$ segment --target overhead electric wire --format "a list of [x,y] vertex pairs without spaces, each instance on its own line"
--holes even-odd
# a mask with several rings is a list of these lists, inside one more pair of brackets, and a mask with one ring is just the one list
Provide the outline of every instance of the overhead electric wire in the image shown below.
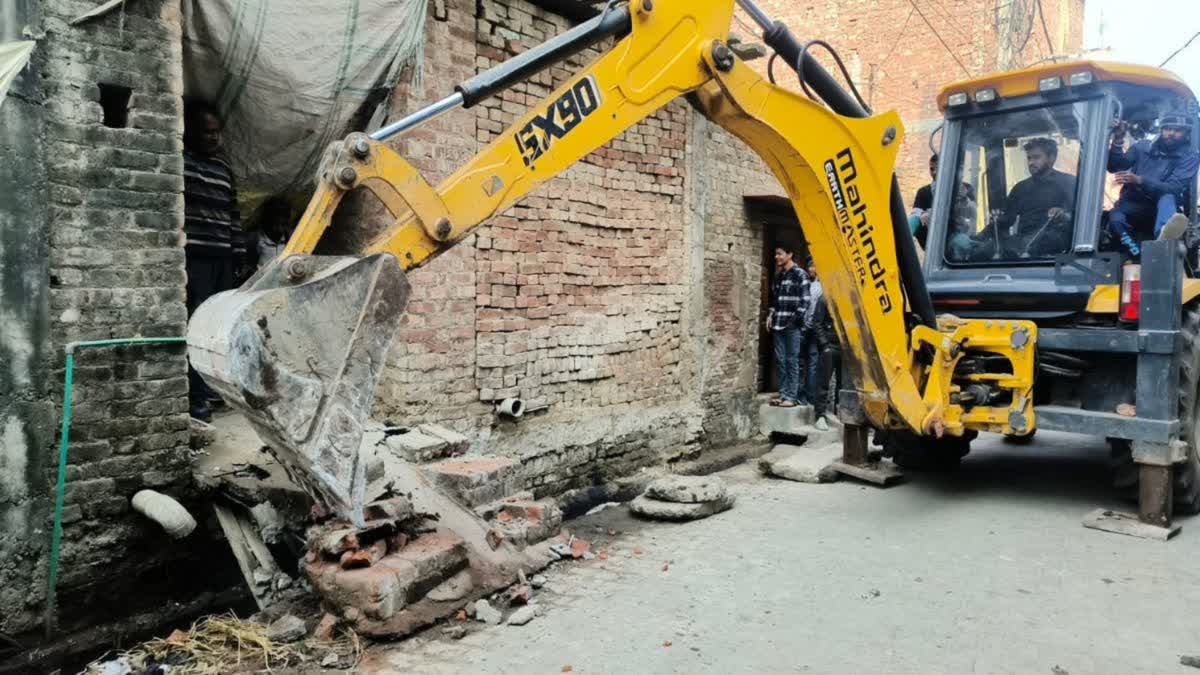
[[1051,40],[1044,11],[1042,0],[1036,0],[1036,5],[1038,14],[1046,42],[1048,52],[1050,60],[1056,59],[1056,50]]
[[892,46],[884,56],[879,61],[880,65],[884,65],[898,47],[905,36],[905,32],[912,17],[915,12],[915,6],[910,11],[902,25]]
[[943,21],[948,24],[968,43],[972,43],[972,38],[969,33],[964,30],[961,23],[955,20],[952,14],[939,2],[932,0],[924,0],[932,8],[933,8]]
[[970,72],[941,36],[918,6],[915,0],[909,0],[909,2],[945,49],[967,76],[968,78],[972,77]]
[[1182,46],[1177,49],[1160,64],[1159,65],[1160,68],[1165,66],[1176,56],[1185,49],[1198,37],[1200,37],[1200,31],[1198,31],[1190,37]]

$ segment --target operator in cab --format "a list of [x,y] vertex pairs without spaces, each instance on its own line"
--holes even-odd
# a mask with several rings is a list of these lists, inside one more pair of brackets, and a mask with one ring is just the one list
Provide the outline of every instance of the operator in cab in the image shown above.
[[1177,212],[1189,184],[1194,182],[1200,162],[1200,156],[1189,147],[1190,124],[1184,115],[1164,115],[1159,121],[1160,135],[1153,143],[1145,140],[1132,144],[1127,151],[1123,146],[1127,125],[1123,121],[1114,129],[1108,159],[1108,170],[1114,173],[1114,180],[1122,186],[1119,198],[1108,214],[1110,231],[1131,257],[1140,257],[1139,241],[1149,236],[1152,225],[1153,236],[1160,239],[1179,239],[1188,225],[1187,217]]
[[[1071,239],[1076,187],[1076,176],[1054,169],[1058,151],[1057,143],[1050,138],[1038,137],[1030,140],[1024,146],[1029,176],[1015,184],[1006,199],[1006,209],[993,212],[989,225],[981,232],[971,237],[969,223],[951,228],[946,254],[949,260],[957,262],[986,259],[1017,259],[1051,256],[1068,251]],[[973,211],[973,194],[962,195]]]
[[1054,169],[1058,153],[1057,143],[1050,138],[1040,137],[1029,140],[1023,147],[1030,176],[1018,182],[1010,192],[1006,201],[1007,207],[996,223],[1003,249],[1002,257],[1041,257],[1066,252],[1072,235],[1072,215],[1075,209],[1076,176]]

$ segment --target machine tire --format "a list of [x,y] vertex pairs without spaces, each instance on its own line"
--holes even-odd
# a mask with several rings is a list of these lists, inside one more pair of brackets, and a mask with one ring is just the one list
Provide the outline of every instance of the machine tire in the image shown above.
[[[1200,514],[1200,406],[1196,403],[1200,394],[1200,305],[1190,305],[1184,309],[1181,323],[1184,346],[1181,356],[1178,403],[1182,438],[1188,443],[1187,458],[1174,467],[1174,483],[1173,487],[1174,511],[1181,514]],[[1112,480],[1114,488],[1124,497],[1134,501],[1138,499],[1139,468],[1133,460],[1131,442],[1124,439],[1110,439]]]
[[909,431],[890,430],[884,438],[882,456],[890,457],[897,466],[905,469],[939,471],[951,470],[957,468],[963,458],[969,451],[970,442],[975,435],[960,437],[947,437],[940,439],[921,437]]
[[1003,439],[1006,444],[1022,446],[1031,444],[1035,438],[1036,430],[1024,435],[1010,434],[1004,435]]

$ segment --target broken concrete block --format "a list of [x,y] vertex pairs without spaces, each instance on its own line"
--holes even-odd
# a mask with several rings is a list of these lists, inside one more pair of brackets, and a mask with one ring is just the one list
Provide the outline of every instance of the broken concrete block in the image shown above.
[[306,636],[307,632],[304,621],[291,614],[286,614],[269,625],[267,632],[267,637],[274,642],[287,643],[294,642],[302,639]]
[[759,459],[759,468],[764,474],[793,481],[812,483],[823,483],[836,481],[839,475],[832,465],[841,458],[841,448],[836,445],[815,448],[785,445],[777,445],[772,451]]
[[535,609],[531,606],[526,605],[513,612],[508,619],[507,625],[518,626],[527,624],[535,618]]
[[369,503],[364,506],[364,517],[366,521],[381,520],[407,520],[415,515],[415,511],[410,501],[404,497],[392,497],[392,498]]
[[649,498],[645,496],[639,496],[630,503],[630,509],[633,514],[644,517],[654,519],[676,521],[687,521],[707,517],[731,508],[735,500],[733,495],[727,494],[722,498],[714,501],[694,503],[682,503],[662,501]]
[[441,439],[447,444],[446,452],[446,456],[455,456],[463,454],[468,450],[470,443],[468,438],[464,435],[440,425],[432,423],[426,423],[418,427],[419,431],[429,436]]
[[385,440],[387,447],[405,460],[416,463],[425,462],[443,456],[441,453],[447,445],[445,441],[439,438],[425,434],[415,429],[404,429],[400,430],[389,430]]
[[485,599],[480,599],[475,604],[475,619],[480,622],[487,623],[491,625],[499,625],[503,618],[500,610],[493,608]]
[[721,499],[725,496],[727,491],[724,483],[718,476],[690,476],[675,475],[664,477],[651,482],[644,493],[647,497],[663,501],[682,503],[694,503],[714,501]]
[[385,443],[390,450],[409,462],[422,463],[463,454],[469,446],[468,437],[436,424],[424,424],[413,428],[393,427],[385,429]]
[[251,507],[250,513],[258,527],[261,536],[264,542],[270,544],[276,543],[285,526],[283,518],[270,502],[263,502]]
[[439,461],[421,466],[422,473],[440,490],[450,495],[465,506],[475,507],[488,502],[497,501],[521,489],[520,479],[517,474],[515,461],[509,458],[490,456],[480,456]]

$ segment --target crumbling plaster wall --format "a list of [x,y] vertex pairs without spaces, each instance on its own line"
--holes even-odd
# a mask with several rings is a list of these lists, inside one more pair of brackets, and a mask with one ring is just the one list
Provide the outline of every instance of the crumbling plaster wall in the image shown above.
[[[0,326],[0,632],[11,634],[35,623],[37,594],[29,592],[41,579],[38,568],[48,542],[45,525],[50,503],[45,489],[45,472],[53,439],[54,407],[48,399],[49,299],[47,286],[49,241],[44,166],[44,108],[42,104],[39,59],[19,75],[0,107]],[[6,3],[0,15],[0,43],[22,39],[22,28],[38,25],[32,3]]]
[[[0,632],[20,636],[37,627],[44,600],[57,439],[54,430],[61,411],[65,347],[69,342],[139,336],[183,336],[185,328],[182,198],[181,30],[178,3],[167,0],[128,3],[106,15],[72,26],[69,21],[94,8],[94,2],[43,0],[23,21],[37,39],[34,61],[1,109],[5,161],[0,166],[0,284],[0,352],[4,367],[0,382],[0,517]],[[59,622],[63,632],[140,608],[131,587],[147,586],[147,572],[190,555],[188,546],[169,542],[159,527],[132,512],[128,499],[145,486],[180,495],[189,484],[186,360],[182,346],[84,350],[77,353],[58,590]],[[103,113],[101,85],[128,89],[129,97]]]

